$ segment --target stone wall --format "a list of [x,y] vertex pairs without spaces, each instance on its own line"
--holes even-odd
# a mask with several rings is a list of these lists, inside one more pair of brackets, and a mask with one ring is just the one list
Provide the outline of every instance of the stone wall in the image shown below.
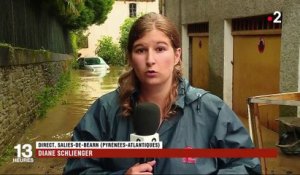
[[36,99],[37,95],[45,86],[54,86],[62,73],[68,70],[72,56],[61,54],[55,54],[44,51],[37,51],[7,47],[0,47],[0,155],[7,145],[15,143],[21,136],[27,126],[37,117],[36,112],[39,106],[38,102]]

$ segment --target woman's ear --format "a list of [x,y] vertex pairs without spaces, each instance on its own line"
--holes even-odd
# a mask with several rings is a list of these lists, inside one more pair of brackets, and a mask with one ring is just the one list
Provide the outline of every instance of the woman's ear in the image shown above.
[[177,65],[181,58],[181,48],[177,48],[176,50],[175,48],[175,56],[174,65]]

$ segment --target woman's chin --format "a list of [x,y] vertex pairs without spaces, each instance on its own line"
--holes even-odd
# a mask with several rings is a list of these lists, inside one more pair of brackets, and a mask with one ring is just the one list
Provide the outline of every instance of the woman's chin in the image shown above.
[[166,86],[168,84],[167,81],[164,81],[160,79],[148,79],[144,81],[141,83],[145,86],[149,87],[150,86],[154,86],[152,87],[156,86],[160,86],[165,84]]

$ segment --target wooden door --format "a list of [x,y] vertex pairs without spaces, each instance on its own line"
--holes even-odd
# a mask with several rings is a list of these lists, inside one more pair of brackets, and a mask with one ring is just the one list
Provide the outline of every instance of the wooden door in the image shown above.
[[209,81],[208,76],[209,78],[209,73],[208,54],[208,36],[195,36],[191,37],[192,48],[191,50],[192,54],[191,61],[191,83],[193,86],[208,90],[208,85]]
[[[247,98],[253,96],[269,94],[275,93],[279,93],[279,83],[280,61],[280,35],[238,35],[233,37],[234,54],[233,69],[233,110],[240,116],[247,116]],[[273,130],[278,130],[278,125],[275,119],[279,117],[279,106],[263,106],[260,111],[261,120],[262,124],[269,128]],[[265,45],[263,50],[259,51],[258,44]]]

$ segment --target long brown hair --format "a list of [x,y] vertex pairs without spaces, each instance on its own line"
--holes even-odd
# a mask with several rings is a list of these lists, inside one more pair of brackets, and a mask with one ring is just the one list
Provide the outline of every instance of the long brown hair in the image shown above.
[[[142,16],[136,20],[131,29],[129,33],[127,49],[126,55],[127,59],[131,59],[132,49],[133,51],[133,45],[135,41],[143,37],[146,33],[156,29],[164,33],[170,40],[174,51],[181,47],[180,35],[174,25],[169,19],[162,15],[151,12]],[[122,112],[122,116],[128,117],[132,113],[133,105],[131,99],[131,97],[135,90],[139,90],[139,81],[134,72],[132,66],[128,65],[127,71],[119,77],[120,93],[120,100]],[[179,80],[182,76],[182,63],[180,58],[178,63],[174,66],[172,85],[167,99],[164,108],[162,109],[164,117],[168,117],[175,112],[172,108],[172,105],[176,100],[178,93]]]

